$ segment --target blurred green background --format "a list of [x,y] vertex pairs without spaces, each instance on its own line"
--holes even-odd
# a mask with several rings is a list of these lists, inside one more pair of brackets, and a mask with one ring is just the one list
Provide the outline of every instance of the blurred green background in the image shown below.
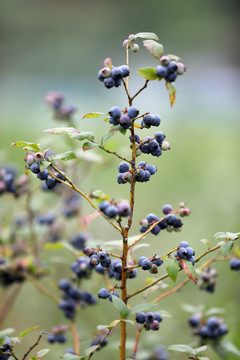
[[[174,247],[182,240],[186,240],[200,253],[205,249],[200,239],[206,238],[210,240],[217,231],[240,232],[240,199],[239,180],[240,172],[239,157],[240,153],[239,130],[239,59],[239,0],[205,0],[199,1],[189,0],[149,1],[137,0],[116,2],[112,1],[51,0],[2,0],[0,4],[1,58],[0,78],[1,144],[0,163],[17,162],[20,173],[24,172],[23,151],[9,148],[12,142],[20,140],[37,142],[41,131],[47,128],[58,126],[44,104],[44,96],[49,90],[65,92],[68,102],[76,104],[78,108],[74,124],[78,129],[94,131],[98,139],[110,127],[100,119],[82,121],[82,116],[91,111],[107,112],[113,104],[122,108],[127,105],[123,87],[107,90],[97,79],[97,74],[105,57],[111,57],[114,65],[125,64],[125,52],[121,42],[131,33],[142,31],[156,32],[164,46],[166,53],[173,53],[180,56],[188,71],[176,81],[177,93],[176,105],[171,110],[167,92],[162,83],[150,83],[148,88],[135,101],[141,112],[149,111],[160,114],[162,118],[161,130],[165,132],[172,149],[157,160],[143,155],[143,159],[158,166],[158,171],[148,184],[137,184],[135,215],[132,234],[138,233],[138,222],[150,212],[160,215],[163,204],[169,203],[176,207],[180,201],[185,201],[193,213],[184,222],[183,232],[175,234],[163,233],[157,237],[149,236],[152,247],[144,249],[144,254],[151,256],[153,251],[163,253]],[[230,331],[226,338],[240,348],[240,328],[239,303],[240,289],[238,272],[229,272],[229,263],[215,264],[220,273],[215,293],[211,295],[196,289],[193,283],[180,292],[164,299],[161,304],[161,309],[169,311],[174,317],[165,319],[159,332],[142,335],[141,347],[150,349],[159,344],[192,343],[193,339],[187,324],[188,315],[181,308],[181,303],[205,304],[206,308],[213,306],[224,307],[226,311],[225,318]],[[49,331],[53,324],[58,324],[65,321],[55,304],[41,295],[30,285],[24,285],[24,289],[18,298],[5,324],[20,331],[39,324],[42,330]],[[128,198],[129,186],[118,186],[115,180],[118,160],[105,158],[105,169],[99,164],[92,168],[87,179],[80,184],[86,192],[101,189],[117,199]],[[100,306],[79,312],[79,336],[93,332],[97,324],[107,324],[118,314],[106,301]],[[140,52],[130,56],[131,75],[130,92],[134,94],[143,83],[136,71],[140,67],[157,65],[156,60],[140,44]],[[107,240],[116,239],[117,234],[99,218],[88,226],[94,238]],[[118,330],[107,348],[96,355],[96,359],[110,358],[117,359]],[[117,147],[120,151],[127,152],[128,140],[119,134],[108,143],[111,148]],[[58,266],[56,273],[60,272],[62,276],[70,276],[69,263],[72,259],[67,257],[66,263]],[[53,347],[57,351],[45,357],[51,359],[63,352],[64,345]],[[62,139],[48,138],[53,144],[57,143],[60,150]],[[86,282],[87,288],[95,292],[94,281]],[[185,359],[185,356],[172,353],[170,359]],[[135,289],[142,284],[134,279],[130,287]],[[129,340],[134,338],[133,329],[129,326]],[[83,209],[86,215],[92,211],[87,204]],[[211,360],[219,359],[211,350],[209,354]],[[139,295],[131,304],[143,300]],[[141,256],[143,251],[139,250],[136,256]],[[238,358],[230,354],[230,359]],[[95,275],[100,284],[100,277]]]

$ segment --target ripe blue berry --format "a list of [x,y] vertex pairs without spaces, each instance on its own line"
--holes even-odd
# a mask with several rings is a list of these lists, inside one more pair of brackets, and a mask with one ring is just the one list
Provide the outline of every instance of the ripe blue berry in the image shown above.
[[169,63],[167,68],[170,73],[174,73],[178,68],[178,63],[175,61],[170,61],[170,63]]
[[136,314],[136,322],[141,324],[145,323],[146,319],[145,321],[145,313],[144,312],[140,312]]
[[145,315],[145,320],[147,323],[151,323],[155,320],[154,315],[154,313],[152,312],[147,312]]
[[130,118],[132,118],[132,119],[137,117],[139,113],[139,110],[134,106],[132,106],[128,108],[127,112]]
[[141,266],[143,261],[147,260],[147,257],[141,256],[143,257],[140,257],[138,261],[138,265]]
[[147,169],[150,173],[152,175],[156,173],[157,169],[154,165],[151,164],[147,166]]
[[118,204],[118,211],[120,216],[125,217],[129,215],[131,211],[131,209],[129,203],[125,202],[122,202]]
[[155,138],[156,140],[159,144],[163,144],[162,143],[166,136],[165,135],[165,134],[159,131],[160,132],[156,132],[155,134]]
[[114,85],[115,87],[115,82],[113,78],[111,77],[107,77],[109,78],[104,78],[103,82],[104,82],[105,87],[109,89],[113,87]]
[[121,65],[120,67],[122,71],[122,76],[123,78],[129,76],[130,72],[129,67],[126,65]]
[[177,72],[173,72],[172,74],[170,71],[166,77],[166,81],[169,82],[174,82],[177,77]]
[[123,116],[122,114],[119,120],[119,123],[121,126],[122,127],[125,129],[127,129],[131,126],[132,122],[130,118],[127,114],[123,114]]
[[171,205],[167,204],[163,206],[162,209],[163,214],[167,215],[173,211],[173,209]]
[[109,205],[105,210],[105,215],[110,218],[113,218],[118,215],[118,209],[117,207],[113,205]]
[[98,298],[105,299],[107,299],[109,297],[109,293],[107,289],[103,288],[99,290],[98,294]]
[[165,66],[161,65],[158,65],[156,68],[156,74],[157,76],[165,78],[168,72],[168,70]]
[[122,72],[122,71],[121,67],[114,67],[112,70],[111,75],[114,80],[116,80],[121,79],[123,73]]
[[113,106],[109,111],[109,115],[115,119],[121,118],[120,117],[121,115],[121,111],[119,107],[115,106]]
[[145,270],[150,270],[152,266],[152,262],[150,260],[146,259],[147,260],[143,260],[141,264],[142,269]]
[[43,171],[38,173],[37,176],[37,178],[43,181],[47,179],[48,175],[48,171],[49,170],[45,169]]
[[39,174],[40,172],[40,164],[38,163],[34,163],[30,166],[30,170],[35,174]]
[[126,162],[121,162],[118,167],[119,174],[120,173],[128,172],[129,170],[129,164]]

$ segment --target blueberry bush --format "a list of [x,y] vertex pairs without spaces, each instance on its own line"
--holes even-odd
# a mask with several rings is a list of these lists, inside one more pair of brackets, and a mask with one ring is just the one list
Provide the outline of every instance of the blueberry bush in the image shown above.
[[[70,331],[72,347],[63,349],[61,359],[91,359],[100,351],[104,354],[104,347],[110,343],[112,332],[119,333],[119,338],[115,358],[124,359],[164,360],[171,359],[172,351],[182,352],[184,357],[195,360],[207,360],[207,349],[210,345],[221,358],[231,352],[240,357],[240,352],[234,344],[223,339],[228,332],[227,320],[221,317],[221,309],[216,308],[206,309],[202,307],[184,304],[185,310],[191,313],[189,325],[196,340],[192,345],[178,344],[158,346],[151,352],[138,351],[144,332],[161,332],[161,325],[169,315],[168,309],[162,310],[160,305],[162,299],[175,293],[191,282],[204,291],[214,293],[218,271],[212,267],[215,261],[230,261],[230,270],[240,271],[240,251],[237,243],[240,233],[220,232],[214,235],[212,241],[202,240],[203,251],[197,255],[190,243],[180,238],[185,219],[191,212],[184,201],[178,204],[161,204],[158,214],[142,212],[142,219],[135,219],[140,226],[137,234],[131,234],[134,217],[136,183],[145,183],[158,176],[158,168],[150,162],[155,157],[166,156],[171,147],[165,134],[158,130],[162,121],[160,114],[152,114],[147,108],[143,114],[134,104],[136,97],[148,88],[152,80],[164,84],[168,92],[171,106],[175,104],[176,96],[175,80],[185,74],[186,67],[178,56],[166,54],[155,33],[130,34],[123,44],[126,50],[126,64],[113,65],[111,58],[106,58],[98,74],[98,78],[107,92],[112,88],[123,87],[128,101],[123,109],[117,104],[102,112],[90,112],[83,116],[83,122],[96,117],[108,124],[108,129],[98,141],[92,131],[79,131],[73,119],[77,107],[66,104],[62,92],[51,92],[47,94],[45,101],[59,127],[47,129],[42,133],[61,136],[69,150],[59,153],[53,144],[46,146],[33,142],[17,141],[11,145],[25,149],[25,174],[17,178],[15,171],[6,165],[0,169],[0,199],[7,204],[10,196],[14,197],[14,209],[6,205],[8,216],[3,217],[1,234],[0,255],[0,285],[8,291],[8,296],[1,309],[0,318],[1,328],[12,307],[13,303],[25,282],[29,282],[59,308],[59,316],[65,323],[40,332],[23,356],[17,355],[23,338],[29,333],[37,330],[38,326],[23,331],[16,337],[12,328],[3,329],[0,333],[0,359],[40,359],[54,349],[54,344],[70,343],[66,336]],[[99,154],[89,151],[93,149],[99,150],[119,160],[115,181],[116,195],[99,190],[95,178],[96,188],[90,193],[83,192],[80,179],[88,177],[89,164],[99,162]],[[78,333],[82,326],[81,311],[83,307],[91,317],[91,307],[98,307],[100,312],[104,301],[118,310],[117,318],[105,316],[107,324],[97,324],[97,329],[92,329],[88,347],[83,345]],[[129,62],[130,52],[139,52],[138,40],[156,59],[156,67],[145,67],[138,70],[138,74],[145,80],[144,85],[132,96],[130,91],[131,72]],[[60,248],[75,259],[69,264],[72,276],[57,278],[56,292],[45,284],[44,279],[52,277],[51,257],[43,258],[47,251],[56,254]],[[144,247],[149,234],[163,238],[167,232],[179,232],[179,242],[166,253],[162,253],[160,245],[152,249],[152,256],[135,257],[135,251]],[[87,230],[87,225],[98,217],[116,232],[121,240],[103,241],[95,240]],[[117,133],[122,133],[129,148],[128,155],[107,146],[107,141]],[[131,351],[126,346],[129,327],[135,328],[135,337]],[[143,277],[144,272],[149,274],[149,279],[138,288],[134,287],[134,279]],[[121,199],[121,184],[129,188],[129,200]],[[83,210],[84,200],[92,207],[94,212],[86,217]],[[43,336],[50,346],[36,352],[35,348],[40,344]],[[144,184],[139,184],[137,188],[149,202],[149,197],[144,192]],[[180,272],[186,273],[184,280],[175,285]],[[42,198],[41,206],[34,203],[35,197]],[[86,285],[89,279],[92,283],[91,290]],[[149,136],[142,136],[143,130],[148,131]],[[166,279],[170,282],[168,286],[162,281]],[[131,302],[136,296],[137,304]],[[96,273],[100,275],[94,283]]]

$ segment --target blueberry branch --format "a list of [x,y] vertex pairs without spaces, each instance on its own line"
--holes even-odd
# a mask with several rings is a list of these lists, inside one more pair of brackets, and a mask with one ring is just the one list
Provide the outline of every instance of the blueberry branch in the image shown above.
[[99,148],[104,151],[110,154],[114,155],[120,159],[126,162],[130,163],[130,160],[127,159],[118,154],[117,152],[111,151],[105,148],[104,146],[100,145],[99,144]]
[[48,333],[43,331],[44,332],[41,332],[37,340],[29,349],[24,355],[22,359],[23,360],[25,360],[32,350],[38,345],[39,345],[39,343],[43,335],[48,335]]
[[[100,346],[101,344],[110,333],[110,330],[108,330],[108,331],[101,339],[98,343],[99,344],[96,344]],[[94,353],[98,348],[97,349],[90,353],[89,358],[88,356],[88,360],[90,360]]]
[[139,323],[138,325],[136,334],[135,343],[132,356],[131,355],[131,359],[135,359],[137,352],[137,350],[139,342],[141,331],[142,331],[141,326]]
[[[82,191],[75,185],[74,185],[68,177],[54,166],[55,165],[51,164],[54,170],[64,177],[68,182],[68,183],[62,180],[57,178],[53,173],[50,173],[51,176],[65,185],[69,186],[71,188],[75,191],[77,192],[87,200],[93,208],[99,212],[99,208],[94,204],[87,194],[86,194]],[[101,217],[102,215],[105,219],[107,221],[121,233],[121,229],[114,223],[108,219],[108,218],[105,214],[101,212]]]
[[137,97],[146,87],[147,89],[147,87],[149,80],[146,80],[146,81],[143,87],[138,90],[140,91],[136,91],[138,92],[132,97],[131,96],[131,101],[133,101],[133,99]]

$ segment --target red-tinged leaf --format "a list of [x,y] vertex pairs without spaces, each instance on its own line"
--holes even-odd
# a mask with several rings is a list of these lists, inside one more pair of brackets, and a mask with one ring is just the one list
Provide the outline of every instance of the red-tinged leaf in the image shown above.
[[193,280],[195,284],[196,284],[198,280],[197,275],[197,274],[192,263],[188,261],[184,261],[183,259],[178,259],[179,262],[184,272],[186,273],[189,278]]
[[162,44],[160,44],[153,40],[146,40],[142,42],[144,43],[143,44],[152,55],[159,60],[162,56],[164,52],[164,49]]
[[106,113],[96,112],[90,112],[92,113],[88,113],[81,119],[90,118],[95,118],[99,117],[103,115],[106,115]]
[[119,131],[118,127],[114,126],[112,127],[102,136],[101,141],[101,142],[102,147],[104,143]]
[[165,56],[170,57],[168,58],[172,61],[180,62],[181,60],[181,58],[177,56],[172,54],[169,54]]
[[18,142],[13,143],[12,142],[11,147],[16,146],[20,147],[24,147],[25,150],[32,150],[36,152],[40,152],[41,150],[40,146],[38,144],[34,143],[26,142],[22,141],[18,141]]
[[90,214],[86,216],[85,215],[84,221],[84,225],[88,225],[90,222],[91,221],[100,216],[102,214],[98,212],[95,213],[91,214]]
[[53,135],[57,135],[63,133],[70,134],[68,135],[73,134],[79,134],[80,132],[76,129],[72,127],[56,127],[58,128],[54,128],[48,129],[43,131],[43,133],[48,133]]
[[174,103],[175,105],[176,95],[176,88],[174,84],[172,83],[166,82],[166,87],[169,93],[170,103],[171,103],[171,107],[173,107]]
[[103,63],[103,67],[110,67],[108,68],[112,69],[112,63],[111,58],[106,58]]
[[141,68],[143,69],[138,69],[138,72],[141,76],[147,80],[155,80],[160,78],[156,75],[156,69],[154,68]]
[[82,147],[84,152],[88,150],[92,149],[99,146],[99,145],[90,141],[86,142],[82,145],[84,146]]

